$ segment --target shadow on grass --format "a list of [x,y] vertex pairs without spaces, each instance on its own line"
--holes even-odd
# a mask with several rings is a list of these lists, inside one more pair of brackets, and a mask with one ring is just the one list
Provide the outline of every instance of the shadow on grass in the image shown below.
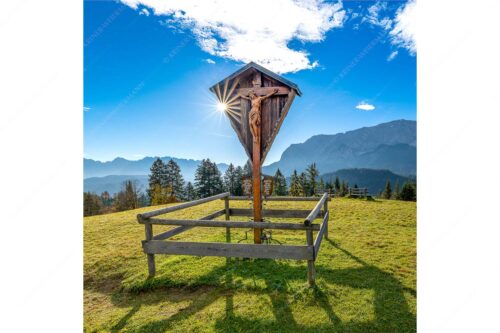
[[[187,306],[165,319],[154,321],[136,328],[130,328],[134,332],[164,332],[175,328],[175,324],[186,319],[215,302],[221,297],[225,297],[225,314],[217,320],[214,327],[217,332],[270,332],[416,332],[416,318],[409,308],[403,292],[408,292],[415,296],[416,292],[410,288],[406,288],[390,274],[366,262],[329,240],[329,244],[362,266],[361,267],[341,269],[331,269],[321,265],[317,265],[319,287],[309,288],[299,291],[289,288],[289,281],[305,281],[306,269],[302,266],[293,266],[277,261],[261,259],[251,261],[234,259],[227,259],[225,265],[214,269],[183,289],[175,288],[159,288],[151,292],[129,293],[116,293],[112,298],[114,305],[122,307],[131,307],[130,311],[113,326],[112,331],[117,332],[122,330],[130,319],[143,304],[152,304],[164,301],[167,296],[170,302],[189,302]],[[342,321],[335,311],[335,304],[331,303],[332,299],[324,289],[324,283],[350,287],[356,289],[368,289],[374,291],[374,319],[369,321]],[[236,315],[234,309],[234,295],[243,286],[234,280],[237,277],[264,281],[265,287],[259,286],[243,288],[246,293],[253,293],[259,297],[268,297],[271,303],[274,320],[240,316]],[[294,318],[291,306],[293,299],[299,297],[322,309],[330,320],[313,326],[300,325]],[[145,290],[149,291],[154,286],[169,285],[170,281],[146,282]]]

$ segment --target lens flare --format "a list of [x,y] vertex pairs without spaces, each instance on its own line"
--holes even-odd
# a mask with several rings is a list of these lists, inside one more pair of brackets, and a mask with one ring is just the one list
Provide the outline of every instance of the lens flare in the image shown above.
[[221,112],[225,112],[226,111],[228,107],[226,103],[221,102],[217,102],[216,107],[217,111]]

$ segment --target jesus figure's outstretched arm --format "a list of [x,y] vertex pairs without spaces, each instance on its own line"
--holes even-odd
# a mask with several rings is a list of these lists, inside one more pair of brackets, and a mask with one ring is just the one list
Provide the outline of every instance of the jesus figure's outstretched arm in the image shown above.
[[262,100],[266,99],[277,93],[277,92],[280,90],[276,88],[274,91],[269,94],[264,96],[263,98],[262,96]]

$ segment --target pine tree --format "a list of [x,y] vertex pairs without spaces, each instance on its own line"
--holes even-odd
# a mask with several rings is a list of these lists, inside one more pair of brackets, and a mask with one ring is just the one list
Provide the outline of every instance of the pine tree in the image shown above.
[[153,163],[150,169],[150,172],[148,180],[149,186],[147,193],[152,203],[153,201],[153,192],[157,196],[155,201],[159,201],[158,194],[158,189],[155,189],[157,184],[160,188],[167,185],[165,183],[166,170],[166,166],[160,158],[157,158]]
[[313,163],[308,166],[306,170],[307,180],[307,190],[306,194],[307,196],[311,196],[315,194],[317,187],[317,177],[319,176],[319,172],[316,166],[316,163]]
[[280,196],[286,196],[287,194],[287,188],[286,179],[282,173],[281,172],[279,168],[278,168],[274,176],[274,180],[273,195]]
[[251,176],[252,174],[252,163],[248,160],[243,169],[243,175],[246,176]]
[[238,171],[231,162],[228,168],[224,174],[224,190],[230,192],[232,196],[233,195],[238,195],[240,194],[237,194],[242,192],[241,188],[242,184],[241,176]]
[[320,178],[320,180],[318,184],[318,191],[319,193],[323,193],[327,191],[326,185],[323,179],[324,178]]
[[308,196],[310,191],[310,189],[307,175],[305,172],[301,172],[299,176],[298,175],[299,182],[301,186],[303,194],[302,192],[303,197],[304,196]]
[[165,173],[164,186],[170,189],[170,196],[169,201],[175,201],[183,199],[184,185],[184,180],[181,173],[181,170],[177,163],[171,159],[170,159],[168,163],[166,164],[165,169]]
[[101,193],[100,198],[101,202],[103,206],[109,206],[111,203],[111,197],[108,191],[105,191]]
[[408,201],[416,201],[417,199],[417,194],[416,183],[411,181],[407,181],[409,182],[405,182],[402,188],[400,195],[401,200]]
[[94,193],[88,192],[84,192],[83,200],[84,216],[90,216],[99,214],[101,210],[101,200],[99,196]]
[[235,169],[235,173],[236,185],[234,191],[234,195],[237,196],[241,196],[243,195],[242,180],[244,173],[243,169],[241,166],[237,166]]
[[292,196],[301,197],[299,196],[304,196],[304,192],[303,188],[301,184],[300,176],[297,175],[297,171],[295,169],[292,175],[291,174],[290,194]]
[[139,195],[136,183],[130,180],[126,180],[122,185],[122,190],[115,195],[114,204],[116,211],[122,211],[127,210],[134,209],[138,207],[138,197]]
[[196,199],[196,192],[194,187],[192,183],[191,182],[187,182],[187,183],[184,190],[184,195],[186,200],[189,201]]
[[138,207],[145,207],[150,205],[150,201],[149,196],[144,193],[141,192],[138,198]]
[[383,198],[387,199],[391,199],[392,195],[392,190],[390,180],[388,179],[386,183],[385,188],[383,194]]
[[343,197],[347,195],[348,193],[348,183],[344,181],[342,181],[340,187],[339,192],[339,196]]
[[340,193],[341,183],[340,185],[340,180],[338,176],[336,176],[334,185],[334,189],[336,194],[339,193]]
[[395,189],[393,194],[393,198],[397,200],[401,199],[400,198],[401,189],[400,188],[399,180],[396,181]]
[[335,189],[334,185],[331,181],[327,181],[325,184],[325,190],[330,194],[335,193]]
[[216,163],[212,163],[209,159],[204,159],[197,168],[195,176],[195,188],[198,196],[202,198],[210,196],[217,194],[222,193],[223,189],[223,184],[220,171],[218,169]]

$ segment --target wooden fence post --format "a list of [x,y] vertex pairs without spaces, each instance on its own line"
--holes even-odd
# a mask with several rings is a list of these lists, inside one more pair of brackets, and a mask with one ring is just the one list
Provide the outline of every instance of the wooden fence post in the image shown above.
[[[230,216],[229,199],[229,195],[225,197],[225,220],[228,221],[230,220]],[[228,227],[226,227],[226,242],[230,243],[231,241],[230,228]]]
[[[314,265],[315,259],[315,254],[314,254],[313,258],[314,259],[306,261],[308,262],[308,282],[310,286],[314,286],[315,284],[315,263]],[[313,234],[312,229],[308,229],[310,230],[306,230],[307,245],[310,246],[314,246],[313,239]]]
[[[325,230],[325,235],[324,235],[326,239],[330,238],[328,236],[328,220],[327,220],[323,223],[326,223]],[[325,200],[324,205],[324,214],[326,215],[328,211],[328,200]]]
[[[155,259],[154,254],[147,254],[148,267],[149,273],[149,277],[154,277],[155,273]],[[148,223],[145,223],[145,229],[146,241],[151,241],[153,238],[153,229],[152,224]]]

